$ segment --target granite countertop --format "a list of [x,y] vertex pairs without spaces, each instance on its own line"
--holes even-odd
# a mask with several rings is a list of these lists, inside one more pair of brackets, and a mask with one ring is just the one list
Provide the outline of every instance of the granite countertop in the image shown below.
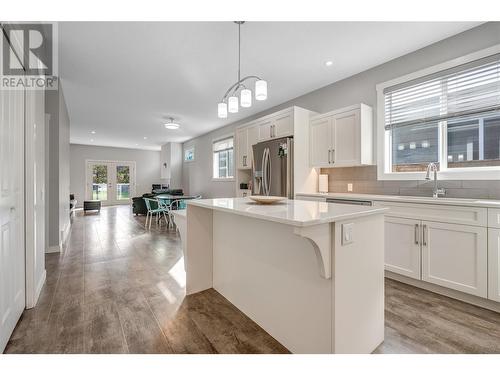
[[356,206],[313,201],[291,200],[287,199],[278,203],[267,205],[257,203],[248,198],[218,198],[216,199],[204,199],[187,201],[188,206],[196,206],[264,220],[271,221],[294,226],[302,227],[351,219],[376,214],[381,214],[389,210],[385,208],[366,206]]

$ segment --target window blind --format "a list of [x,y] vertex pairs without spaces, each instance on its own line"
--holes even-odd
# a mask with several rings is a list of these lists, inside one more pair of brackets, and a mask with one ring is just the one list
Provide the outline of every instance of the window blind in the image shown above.
[[213,143],[213,151],[216,152],[224,151],[226,150],[233,149],[234,145],[233,137],[229,137],[224,139],[218,140]]
[[389,87],[384,90],[385,106],[385,129],[388,130],[404,126],[433,123],[454,118],[462,118],[477,115],[485,115],[495,112],[500,112],[500,54],[498,54],[479,60],[395,86]]

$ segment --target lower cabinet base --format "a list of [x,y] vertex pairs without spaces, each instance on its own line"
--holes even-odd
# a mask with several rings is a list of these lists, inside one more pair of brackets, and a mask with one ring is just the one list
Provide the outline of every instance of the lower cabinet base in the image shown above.
[[423,281],[418,280],[394,273],[390,271],[385,271],[385,277],[391,279],[417,287],[423,289],[455,299],[500,313],[500,302],[498,302],[483,298],[471,295],[458,291],[443,287]]

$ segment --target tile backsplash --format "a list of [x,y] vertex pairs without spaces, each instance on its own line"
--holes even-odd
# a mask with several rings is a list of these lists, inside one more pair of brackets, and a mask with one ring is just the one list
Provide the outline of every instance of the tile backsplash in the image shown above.
[[[433,186],[434,182],[422,180],[388,181],[377,181],[377,166],[367,166],[365,167],[329,168],[322,168],[320,173],[329,175],[329,192],[344,193],[348,192],[347,187],[349,183],[353,184],[353,193],[423,196],[432,196]],[[446,189],[445,197],[462,198],[495,199],[500,199],[500,180],[438,180],[438,186]]]

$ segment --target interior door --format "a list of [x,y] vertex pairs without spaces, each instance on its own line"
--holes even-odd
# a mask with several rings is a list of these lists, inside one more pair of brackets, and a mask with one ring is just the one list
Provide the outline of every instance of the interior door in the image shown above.
[[331,122],[329,117],[315,120],[312,121],[310,127],[310,164],[314,167],[327,167],[331,166],[330,162],[331,136]]
[[16,90],[10,91],[0,90],[1,109],[0,114],[0,263],[0,352],[2,352],[25,307],[25,260],[24,237],[24,116],[25,94],[24,90]]
[[333,155],[334,165],[339,167],[344,166],[358,165],[361,163],[360,136],[360,110],[354,110],[348,112],[342,113],[335,116],[333,120],[334,124],[335,137],[333,145],[335,145]]
[[456,290],[486,298],[487,294],[487,229],[483,227],[423,221],[422,226],[423,233],[422,240],[422,279],[429,282]]
[[421,278],[421,253],[420,244],[421,240],[420,221],[411,219],[391,217],[385,217],[385,269],[389,271],[420,280]]

